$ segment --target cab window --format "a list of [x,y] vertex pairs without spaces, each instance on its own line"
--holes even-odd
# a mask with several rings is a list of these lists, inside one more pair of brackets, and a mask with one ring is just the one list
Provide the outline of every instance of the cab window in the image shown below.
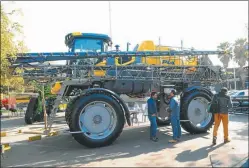
[[128,62],[132,60],[132,57],[130,56],[126,56],[124,57],[119,57],[118,60],[118,64],[123,64]]
[[[76,39],[74,45],[74,51],[77,52],[98,52],[107,51],[108,49],[108,44],[99,39]],[[90,65],[88,64],[94,65],[102,61],[104,59],[100,58],[89,58],[85,59],[77,60],[76,63],[78,65]]]
[[103,44],[102,40],[94,39],[78,39],[76,40],[75,41],[74,48],[75,52],[101,52],[102,50],[103,45],[101,44]]

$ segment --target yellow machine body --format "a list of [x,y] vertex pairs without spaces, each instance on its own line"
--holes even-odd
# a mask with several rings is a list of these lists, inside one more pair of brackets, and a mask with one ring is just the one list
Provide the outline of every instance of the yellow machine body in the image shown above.
[[51,94],[58,94],[59,90],[60,92],[61,86],[61,82],[55,82],[54,86],[51,88]]
[[[183,61],[183,57],[175,56],[162,56],[160,57],[142,57],[141,62],[136,62],[136,57],[132,57],[130,60],[126,62],[121,64],[118,60],[120,58],[116,57],[115,60],[115,65],[120,66],[124,66],[136,63],[147,65],[155,65],[174,66],[197,66],[198,62],[197,58],[196,56],[189,58],[185,58]],[[156,46],[153,41],[147,40],[149,41],[143,41],[138,47],[137,51],[167,51],[172,50],[172,49],[166,46]],[[105,76],[106,72],[103,70],[95,70],[94,72],[94,76]],[[106,61],[105,60],[99,63],[95,65],[97,66],[104,66],[106,65]],[[194,67],[187,69],[186,73],[190,73],[196,70]]]
[[[183,61],[183,57],[175,56],[162,56],[158,57],[143,57],[141,58],[141,62],[136,62],[136,57],[132,57],[129,61],[126,62],[121,64],[118,60],[120,58],[116,57],[115,60],[115,65],[120,66],[124,66],[137,63],[147,65],[155,65],[172,66],[196,66],[198,65],[198,61],[196,56],[189,58],[185,58]],[[166,46],[159,46],[155,45],[153,41],[147,40],[148,41],[144,41],[138,46],[137,51],[167,51],[172,50],[172,49]],[[52,87],[51,92],[53,94],[57,94],[59,91],[61,87],[61,82],[56,82],[54,86]],[[94,76],[105,76],[106,72],[105,70],[95,70],[94,72]],[[106,64],[106,60],[103,60],[103,61],[95,65],[98,66],[105,66]],[[190,67],[186,72],[186,73],[190,73],[195,71],[196,70],[194,67]]]

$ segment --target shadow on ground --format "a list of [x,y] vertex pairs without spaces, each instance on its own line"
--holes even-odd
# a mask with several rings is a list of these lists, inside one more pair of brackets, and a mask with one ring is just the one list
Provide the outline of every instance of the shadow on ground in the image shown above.
[[[174,148],[174,144],[168,144],[167,141],[171,138],[168,134],[171,129],[167,128],[162,131],[160,131],[159,136],[160,140],[156,143],[149,140],[148,127],[144,127],[132,129],[124,130],[120,138],[114,142],[111,146],[103,147],[101,149],[97,148],[93,149],[89,149],[79,144],[73,139],[71,135],[62,135],[54,137],[45,138],[45,139],[41,141],[31,142],[23,142],[17,143],[15,147],[13,147],[12,151],[8,153],[7,158],[3,159],[2,165],[7,166],[50,166],[66,166],[82,164],[86,164],[95,161],[99,161],[111,159],[128,158],[140,155],[145,154],[156,152],[169,148]],[[202,137],[208,134],[190,135],[184,133],[182,137],[182,141],[186,142],[187,141],[196,138]],[[13,162],[13,158],[18,158],[14,164]],[[20,152],[25,154],[20,155]]]
[[[173,144],[168,144],[167,142],[171,137],[171,126],[160,128],[159,138],[159,142],[156,143],[149,140],[149,126],[144,126],[146,127],[134,128],[124,130],[121,136],[111,145],[106,147],[91,149],[86,148],[78,143],[68,134],[63,134],[58,136],[46,138],[40,141],[32,142],[20,142],[15,144],[10,152],[6,153],[7,158],[3,159],[1,163],[3,167],[11,166],[20,167],[25,167],[30,166],[34,167],[45,166],[81,166],[93,162],[100,162],[104,160],[110,160],[122,158],[127,158],[131,159],[137,156],[140,156],[148,154],[153,155],[156,157],[162,157],[162,155],[157,156],[159,151],[175,148],[177,147]],[[202,146],[198,149],[194,150],[190,150],[193,145],[199,146],[198,142],[201,141],[208,144],[211,144],[210,133],[204,134],[190,135],[183,131],[182,140],[186,146],[181,147],[181,142],[177,145],[178,155],[177,153],[175,160],[179,162],[192,162],[185,165],[194,166],[197,161],[208,157],[209,153],[223,145],[211,146],[208,145]],[[241,123],[242,127],[238,124],[239,128],[236,132],[237,137],[241,136],[241,140],[245,140],[248,139],[248,127]],[[236,117],[231,117],[231,123],[236,123]],[[187,145],[189,140],[189,146]],[[140,160],[139,162],[144,162]]]
[[26,126],[25,122],[23,117],[19,118],[12,118],[5,120],[1,120],[1,130],[11,129],[15,129],[18,128],[22,126]]
[[243,140],[248,141],[248,125],[245,125],[239,128],[239,129],[235,131],[236,136],[233,137],[234,140]]
[[197,161],[208,157],[209,153],[222,146],[224,145],[222,144],[221,144],[214,146],[212,145],[206,146],[193,151],[189,150],[184,151],[178,154],[176,158],[177,161],[182,162]]

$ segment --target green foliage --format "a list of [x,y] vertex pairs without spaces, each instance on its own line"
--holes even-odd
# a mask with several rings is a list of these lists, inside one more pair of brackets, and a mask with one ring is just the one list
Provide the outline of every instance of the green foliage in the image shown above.
[[43,112],[42,98],[40,95],[38,98],[37,110],[36,111],[38,114]]
[[21,73],[21,69],[15,69],[15,70],[9,68],[10,63],[9,62],[7,58],[10,57],[14,59],[17,52],[23,52],[27,51],[27,49],[24,44],[25,43],[21,40],[16,40],[17,36],[22,34],[22,26],[17,22],[13,22],[15,21],[11,20],[11,16],[16,15],[20,15],[20,11],[18,10],[14,10],[9,13],[5,12],[4,9],[3,5],[1,3],[1,73],[0,71],[1,77],[1,85],[4,86],[8,86],[13,89],[17,91],[23,91],[23,86],[24,82],[22,77],[13,77],[12,74],[14,70],[18,74]]
[[[33,80],[34,81],[30,81],[29,84],[35,88],[35,91],[39,93],[40,95],[41,96],[43,84],[39,83],[38,82]],[[56,95],[52,95],[51,92],[51,86],[49,84],[45,84],[44,87],[44,96],[45,98],[56,97]]]
[[[217,48],[219,50],[224,50],[231,54],[228,54],[220,55],[218,57],[223,64],[224,68],[227,68],[230,61],[231,60],[235,61],[239,66],[238,74],[237,75],[239,74],[243,88],[245,88],[245,85],[246,73],[243,69],[243,68],[248,62],[248,39],[246,38],[239,38],[233,43],[235,44],[232,44],[228,42],[224,42],[220,44]],[[228,77],[232,75],[227,73]],[[248,31],[248,25],[246,28],[247,28]],[[231,52],[232,53],[234,54],[232,56]]]
[[232,58],[232,53],[231,55],[232,51],[232,44],[228,42],[222,42],[224,43],[220,43],[220,45],[216,48],[221,51],[225,51],[227,52],[226,54],[218,55],[218,57],[223,64],[224,68],[227,69],[229,63]]
[[246,38],[240,38],[236,40],[234,44],[234,60],[241,68],[246,65],[246,63],[248,60],[248,51],[247,46],[248,48],[248,42]]

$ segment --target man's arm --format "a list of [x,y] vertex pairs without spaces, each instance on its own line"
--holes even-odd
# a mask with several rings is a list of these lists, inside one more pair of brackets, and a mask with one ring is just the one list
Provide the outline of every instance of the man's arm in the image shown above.
[[176,103],[174,99],[173,98],[170,100],[170,104],[169,106],[171,110],[172,111],[175,107]]
[[154,99],[152,102],[153,111],[152,112],[154,113],[152,113],[154,117],[157,113],[157,108],[156,101]]
[[148,115],[150,115],[152,110],[151,103],[150,102],[150,98],[147,102]]
[[230,95],[229,97],[228,104],[228,108],[233,108],[233,106],[232,101]]
[[156,107],[153,100],[151,99],[150,98],[147,102],[148,106],[148,114],[152,115],[156,113]]
[[216,100],[217,98],[217,95],[215,94],[212,99],[211,102],[212,105]]

